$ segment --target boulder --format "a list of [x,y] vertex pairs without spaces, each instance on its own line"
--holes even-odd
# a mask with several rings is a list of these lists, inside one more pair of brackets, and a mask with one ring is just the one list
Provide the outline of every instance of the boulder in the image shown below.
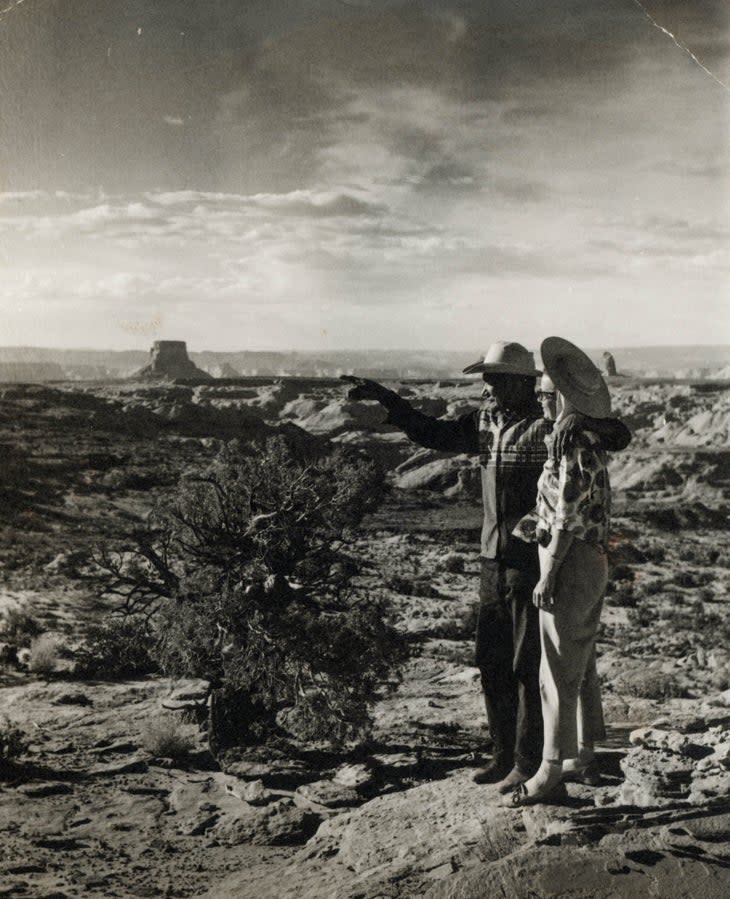
[[472,468],[472,464],[468,456],[459,456],[434,460],[414,469],[406,470],[396,475],[395,484],[400,490],[427,490],[443,491],[452,490],[460,484],[460,473],[464,470]]
[[333,781],[337,784],[354,789],[360,790],[370,785],[374,779],[373,773],[367,765],[363,764],[342,765],[333,775]]
[[331,780],[319,780],[299,787],[295,792],[309,802],[334,808],[359,804],[361,800],[355,789]]
[[267,789],[261,779],[250,781],[244,780],[224,775],[223,781],[226,792],[251,806],[263,806],[275,800],[277,796]]
[[283,845],[302,844],[315,832],[322,819],[310,809],[299,808],[291,799],[282,799],[264,808],[245,808],[235,811],[226,811],[211,829],[211,833],[218,839],[230,845],[248,844],[259,845]]

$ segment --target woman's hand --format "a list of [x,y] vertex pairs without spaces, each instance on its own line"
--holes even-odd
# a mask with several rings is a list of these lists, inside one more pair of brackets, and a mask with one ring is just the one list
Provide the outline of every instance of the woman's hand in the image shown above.
[[542,574],[533,591],[533,604],[538,608],[547,611],[551,611],[554,605],[555,599],[554,595],[556,579],[555,575],[550,569]]

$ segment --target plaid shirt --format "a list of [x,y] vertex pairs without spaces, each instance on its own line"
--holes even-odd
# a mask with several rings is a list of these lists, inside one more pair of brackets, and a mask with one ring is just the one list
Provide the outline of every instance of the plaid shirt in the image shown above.
[[492,404],[454,420],[440,420],[419,412],[400,397],[390,403],[388,421],[403,430],[409,438],[425,447],[460,453],[478,454],[480,459],[484,516],[481,537],[481,553],[482,557],[518,567],[532,566],[535,561],[535,545],[530,545],[511,534],[519,520],[534,508],[537,494],[537,482],[547,457],[545,438],[552,432],[553,422],[543,418],[536,404],[524,413],[504,412]]

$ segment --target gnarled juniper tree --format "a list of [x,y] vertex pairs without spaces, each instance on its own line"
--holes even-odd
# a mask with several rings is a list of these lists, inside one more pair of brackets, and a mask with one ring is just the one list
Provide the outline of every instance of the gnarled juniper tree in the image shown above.
[[361,567],[349,548],[354,528],[381,502],[383,475],[374,463],[339,450],[305,458],[295,455],[281,438],[256,449],[234,442],[226,446],[210,469],[184,478],[175,492],[151,512],[146,527],[135,534],[135,544],[121,552],[103,551],[99,557],[107,592],[122,597],[127,612],[149,615],[158,637],[156,655],[164,671],[174,676],[196,676],[208,679],[214,691],[209,735],[214,750],[239,742],[259,741],[276,729],[276,715],[286,708],[299,736],[341,743],[364,734],[370,721],[369,706],[384,683],[391,679],[405,653],[405,642],[387,621],[387,610],[381,599],[353,586],[352,579]]

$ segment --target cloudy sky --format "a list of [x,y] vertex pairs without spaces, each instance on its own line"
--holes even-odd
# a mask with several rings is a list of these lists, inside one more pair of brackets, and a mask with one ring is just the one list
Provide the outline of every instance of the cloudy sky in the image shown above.
[[0,23],[0,344],[147,348],[152,339],[186,339],[191,349],[443,348],[470,352],[503,335],[535,346],[546,333],[561,334],[587,346],[730,343],[730,119],[730,27],[725,0],[226,0],[1,0]]

